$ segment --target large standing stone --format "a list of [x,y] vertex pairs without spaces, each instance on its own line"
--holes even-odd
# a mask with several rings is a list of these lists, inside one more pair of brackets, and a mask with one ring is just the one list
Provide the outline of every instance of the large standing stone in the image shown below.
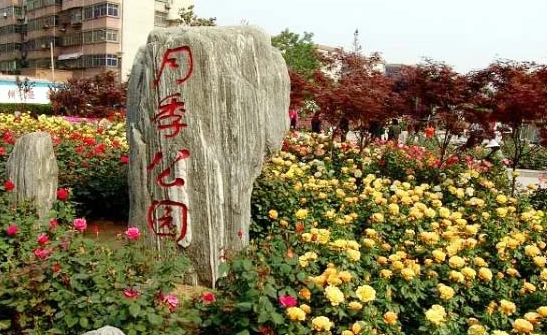
[[281,54],[271,46],[270,38],[265,32],[250,26],[232,27],[190,27],[156,30],[150,34],[147,45],[140,49],[135,61],[129,83],[128,110],[128,137],[130,145],[129,187],[130,191],[130,224],[149,228],[153,233],[150,242],[161,248],[167,237],[174,237],[185,249],[185,254],[192,260],[195,273],[195,284],[212,285],[219,276],[218,267],[226,252],[247,245],[250,220],[250,198],[254,180],[260,173],[264,159],[274,151],[279,149],[288,127],[288,111],[290,86],[287,68]]
[[44,218],[48,217],[51,208],[56,198],[56,194],[58,183],[58,167],[50,134],[43,132],[34,132],[25,135],[18,139],[8,159],[6,167],[8,179],[14,182],[16,186],[15,191],[15,198],[16,202],[27,201],[33,201],[37,209],[39,217]]

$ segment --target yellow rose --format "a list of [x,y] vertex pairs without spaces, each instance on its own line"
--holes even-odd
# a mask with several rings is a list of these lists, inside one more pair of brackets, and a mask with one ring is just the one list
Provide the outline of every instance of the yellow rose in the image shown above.
[[489,281],[492,279],[493,275],[490,269],[483,267],[482,266],[479,270],[478,274],[479,278],[483,280],[484,281]]
[[319,316],[312,319],[312,325],[314,330],[319,331],[330,331],[331,327],[333,327],[333,324],[327,317],[323,316]]
[[476,271],[473,269],[469,267],[465,267],[461,269],[461,273],[469,280],[470,280],[474,279],[476,275]]
[[391,325],[396,323],[398,319],[398,317],[397,313],[391,311],[387,311],[389,312],[384,313],[383,317],[386,324],[390,324]]
[[449,276],[450,280],[455,281],[453,282],[463,283],[465,282],[465,278],[463,274],[461,272],[455,271],[454,270],[450,272]]
[[371,286],[367,285],[363,285],[358,287],[355,293],[359,300],[363,302],[369,302],[375,300],[376,292]]
[[529,313],[525,313],[524,318],[528,321],[535,325],[535,324],[539,323],[541,319],[541,315],[535,312],[527,312]]
[[447,286],[443,284],[439,284],[437,287],[438,290],[440,295],[441,299],[445,300],[449,300],[454,297],[455,293],[454,289],[453,289],[449,286]]
[[444,261],[446,258],[446,253],[439,249],[435,249],[437,250],[433,250],[432,255],[436,262],[437,261],[439,263]]
[[416,275],[416,274],[413,269],[409,268],[403,268],[401,271],[401,275],[405,280],[409,281],[413,279]]
[[351,281],[352,277],[351,273],[348,271],[342,271],[338,273],[339,278],[344,282],[346,282],[346,283]]
[[524,319],[516,319],[513,324],[513,329],[516,333],[517,332],[529,333],[533,331],[533,325],[528,321]]
[[359,251],[351,249],[347,250],[346,251],[347,256],[350,261],[359,261],[360,259],[361,254]]
[[372,216],[372,221],[375,222],[379,223],[384,222],[384,217],[382,213],[374,213]]
[[394,215],[400,214],[399,213],[399,206],[396,204],[389,204],[388,206],[388,210],[389,214]]
[[456,256],[451,256],[449,260],[449,266],[452,268],[460,268],[464,266],[465,265],[465,261],[462,257]]
[[375,242],[374,240],[369,238],[365,238],[364,240],[363,238],[362,244],[367,248],[373,248],[375,246]]
[[545,318],[547,317],[547,306],[540,306],[542,307],[538,307],[536,311],[537,311],[538,314]]
[[488,265],[488,264],[483,258],[479,257],[475,257],[474,259],[475,263],[476,266],[483,267],[487,267]]
[[474,324],[469,327],[467,333],[469,335],[487,335],[487,331],[486,331],[485,327],[479,324]]
[[297,219],[302,220],[306,218],[308,214],[308,211],[305,209],[300,209],[296,211],[295,216]]
[[501,194],[500,194],[496,196],[496,201],[500,204],[505,204],[507,201],[507,197],[505,195]]
[[306,300],[310,300],[311,296],[311,292],[310,291],[306,286],[299,291],[299,296],[304,299]]
[[500,217],[505,217],[507,214],[507,210],[508,212],[507,208],[503,207],[499,207],[501,208],[496,208],[496,214]]
[[272,209],[267,213],[269,213],[269,217],[274,220],[276,220],[278,217],[278,212],[276,210]]
[[545,267],[545,266],[547,262],[547,258],[544,256],[535,256],[534,258],[533,256],[533,260],[535,264],[535,265],[541,268]]
[[533,245],[528,245],[524,248],[526,256],[532,257],[540,255],[541,251],[540,250],[537,246]]
[[507,332],[499,330],[494,330],[492,333],[492,335],[510,335]]
[[438,325],[442,324],[446,321],[445,319],[447,314],[443,306],[437,305],[433,305],[430,309],[426,311],[425,315],[427,320],[431,322],[436,325]]
[[391,277],[393,273],[391,270],[386,269],[382,269],[380,272],[380,276],[383,278],[387,278],[387,279],[391,278]]
[[306,314],[301,308],[297,307],[290,307],[286,309],[286,314],[290,321],[304,321],[306,316]]
[[361,322],[355,322],[352,326],[351,330],[353,334],[358,334],[362,329]]
[[325,288],[325,294],[327,298],[331,303],[332,306],[337,306],[341,303],[344,302],[344,295],[341,290],[338,287],[330,285]]
[[354,335],[353,331],[351,330],[346,330],[342,331],[341,335]]
[[506,315],[512,315],[516,310],[516,306],[513,302],[506,300],[501,300],[499,306],[502,313]]
[[363,307],[361,303],[354,301],[353,301],[348,304],[349,309],[354,310],[354,311],[361,310]]

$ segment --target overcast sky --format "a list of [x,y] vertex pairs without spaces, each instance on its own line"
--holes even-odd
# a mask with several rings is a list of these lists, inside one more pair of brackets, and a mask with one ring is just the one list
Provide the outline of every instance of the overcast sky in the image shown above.
[[416,64],[426,57],[445,62],[455,67],[457,71],[462,72],[485,67],[497,58],[547,63],[547,0],[329,0],[194,0],[196,14],[201,17],[216,17],[219,25],[239,24],[244,20],[251,24],[260,26],[271,34],[277,34],[286,28],[296,33],[312,32],[316,43],[347,48],[351,46],[355,29],[359,30],[360,41],[364,52],[379,51],[388,63]]

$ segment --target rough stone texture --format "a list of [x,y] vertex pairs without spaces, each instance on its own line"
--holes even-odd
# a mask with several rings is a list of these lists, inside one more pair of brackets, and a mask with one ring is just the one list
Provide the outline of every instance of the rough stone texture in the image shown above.
[[[288,114],[290,84],[286,65],[280,53],[272,47],[269,35],[256,27],[248,26],[229,27],[189,27],[155,30],[150,34],[147,45],[140,49],[135,60],[129,84],[128,109],[128,137],[130,145],[129,185],[130,189],[130,224],[141,227],[154,226],[158,221],[158,217],[167,215],[166,206],[153,210],[153,220],[146,219],[152,201],[169,199],[179,201],[187,206],[187,232],[179,244],[185,248],[185,254],[192,260],[195,273],[189,283],[211,286],[219,276],[218,266],[227,251],[237,249],[247,244],[250,219],[250,198],[254,180],[259,175],[265,158],[280,148],[289,125]],[[158,130],[154,118],[163,99],[174,93],[181,93],[181,99],[185,104],[185,112],[180,122],[188,124],[174,138],[165,138],[173,129]],[[157,76],[165,51],[188,45],[193,57],[193,71],[185,82],[177,84],[176,80],[185,77],[190,71],[189,53],[169,54],[180,67],[165,66],[161,76]],[[155,182],[158,174],[171,166],[169,179],[184,178],[185,186],[161,187]],[[173,222],[180,229],[182,219],[178,207],[171,207]],[[187,149],[191,156],[174,163],[178,150]],[[149,233],[153,244],[160,248],[167,241]],[[157,152],[163,152],[163,157],[157,165],[148,169]],[[155,89],[152,84],[156,78],[160,78]],[[166,125],[171,118],[158,123]]]
[[92,331],[87,332],[81,335],[125,335],[122,331],[117,328],[109,326],[106,326],[99,329]]
[[34,132],[25,135],[18,139],[8,159],[6,167],[8,179],[12,180],[16,184],[15,193],[15,198],[16,202],[25,201],[34,201],[40,218],[45,218],[49,215],[52,205],[56,198],[56,194],[58,182],[58,167],[53,148],[51,137],[48,133],[42,132]]

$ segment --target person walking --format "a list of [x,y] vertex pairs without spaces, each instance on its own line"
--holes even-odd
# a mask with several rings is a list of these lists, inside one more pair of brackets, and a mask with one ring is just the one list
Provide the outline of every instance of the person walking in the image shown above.
[[290,129],[292,130],[296,130],[297,125],[298,121],[298,114],[297,110],[293,108],[289,110],[290,125]]
[[399,136],[401,132],[401,127],[400,129],[399,123],[397,119],[393,119],[388,129],[388,140],[393,140],[397,142],[398,142]]

